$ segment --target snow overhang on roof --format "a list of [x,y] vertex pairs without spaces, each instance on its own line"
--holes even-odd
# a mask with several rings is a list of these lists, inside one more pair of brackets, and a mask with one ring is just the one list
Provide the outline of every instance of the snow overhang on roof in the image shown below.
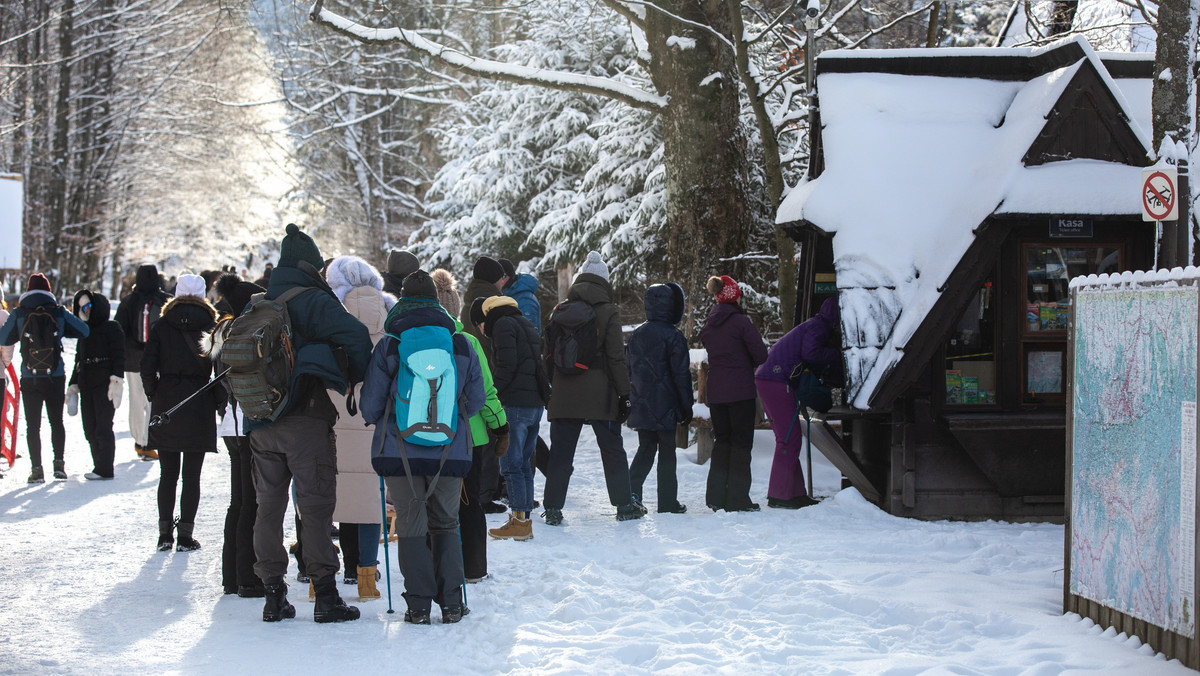
[[[803,222],[832,235],[851,406],[865,410],[884,376],[900,361],[908,342],[936,302],[947,279],[975,238],[975,231],[991,214],[1093,214],[1137,216],[1141,209],[1136,191],[1123,188],[1140,180],[1140,167],[1080,158],[1025,168],[1021,160],[1046,124],[1046,118],[1080,68],[1090,62],[1111,92],[1150,161],[1150,85],[1148,80],[1113,79],[1101,59],[1081,37],[1040,49],[859,50],[826,52],[818,58],[817,94],[821,113],[824,172],[790,191],[777,211],[777,224]],[[929,65],[948,58],[951,67]]]

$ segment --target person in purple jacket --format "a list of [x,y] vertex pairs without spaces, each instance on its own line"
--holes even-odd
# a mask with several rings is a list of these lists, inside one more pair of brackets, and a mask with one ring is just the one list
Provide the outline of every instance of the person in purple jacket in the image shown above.
[[742,293],[734,279],[724,276],[709,278],[706,288],[716,301],[701,331],[701,339],[707,351],[709,368],[707,383],[708,401],[715,438],[707,484],[706,503],[712,510],[743,511],[757,511],[760,507],[750,499],[751,474],[750,466],[755,416],[755,397],[754,368],[767,359],[767,350],[760,334],[738,303]]
[[816,500],[807,494],[800,454],[805,439],[795,425],[800,405],[792,386],[801,369],[806,368],[824,376],[826,384],[838,385],[842,380],[842,365],[839,336],[839,310],[837,297],[825,299],[818,314],[793,328],[769,350],[767,359],[756,371],[755,380],[759,396],[770,419],[776,442],[768,490],[768,507],[797,509],[816,504]]

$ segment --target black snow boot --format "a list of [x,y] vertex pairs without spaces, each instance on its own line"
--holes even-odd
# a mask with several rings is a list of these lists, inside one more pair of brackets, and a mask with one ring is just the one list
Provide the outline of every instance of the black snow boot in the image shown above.
[[160,534],[157,547],[157,551],[164,552],[171,551],[174,545],[174,535],[175,523],[170,520],[160,520],[159,525]]
[[197,550],[201,548],[201,544],[192,537],[194,527],[194,523],[185,523],[181,522],[177,524],[178,540],[176,551],[181,552],[188,552]]
[[335,576],[331,574],[325,576],[314,582],[316,592],[314,614],[314,620],[319,623],[340,622],[358,620],[361,614],[357,607],[347,605],[337,592]]
[[295,607],[289,603],[286,596],[287,592],[287,586],[283,581],[282,576],[264,580],[265,603],[263,611],[263,622],[277,622],[283,619],[290,619],[295,617],[296,613]]

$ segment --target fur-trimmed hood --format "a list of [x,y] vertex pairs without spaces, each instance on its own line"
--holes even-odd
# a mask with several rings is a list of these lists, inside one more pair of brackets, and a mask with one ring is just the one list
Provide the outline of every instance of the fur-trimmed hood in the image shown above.
[[163,307],[161,315],[164,320],[179,330],[192,331],[209,331],[214,327],[217,317],[217,311],[207,299],[194,296],[177,296],[170,299]]

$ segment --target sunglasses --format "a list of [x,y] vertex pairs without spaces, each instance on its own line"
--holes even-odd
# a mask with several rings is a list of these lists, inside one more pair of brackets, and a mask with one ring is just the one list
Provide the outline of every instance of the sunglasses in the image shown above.
[[81,306],[81,310],[84,311],[89,311],[92,307],[92,303],[88,303],[84,304]]

